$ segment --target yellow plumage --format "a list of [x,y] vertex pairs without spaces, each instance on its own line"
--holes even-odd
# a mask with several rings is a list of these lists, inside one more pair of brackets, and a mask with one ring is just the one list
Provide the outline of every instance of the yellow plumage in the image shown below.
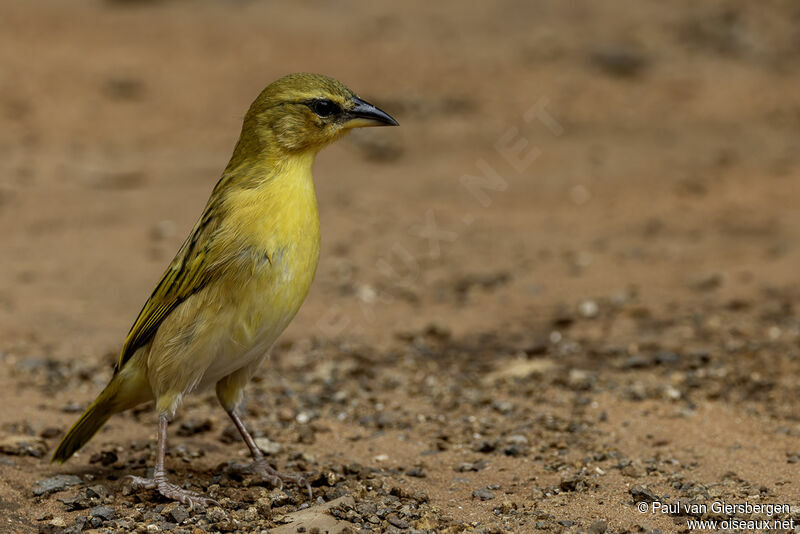
[[146,356],[149,381],[157,398],[157,411],[173,414],[184,392],[213,385],[226,378],[217,388],[224,407],[232,409],[239,403],[242,389],[275,340],[297,313],[309,290],[319,258],[320,236],[315,193],[311,173],[311,158],[304,155],[288,159],[278,180],[267,182],[258,188],[237,190],[226,197],[225,203],[233,207],[220,230],[232,254],[226,261],[226,273],[187,299],[183,306],[164,320]]
[[195,227],[171,263],[129,332],[111,382],[65,436],[54,454],[54,461],[65,461],[93,435],[112,414],[153,399],[161,420],[155,478],[136,480],[143,487],[154,487],[167,496],[193,505],[212,501],[168,484],[162,467],[167,425],[186,393],[215,385],[220,402],[237,425],[256,460],[257,467],[270,478],[289,478],[271,470],[264,461],[235,412],[244,388],[276,339],[297,313],[308,292],[316,270],[320,247],[320,230],[311,166],[318,151],[354,127],[397,124],[390,116],[358,98],[341,83],[321,75],[301,74],[286,76],[267,87],[250,107],[233,155]]

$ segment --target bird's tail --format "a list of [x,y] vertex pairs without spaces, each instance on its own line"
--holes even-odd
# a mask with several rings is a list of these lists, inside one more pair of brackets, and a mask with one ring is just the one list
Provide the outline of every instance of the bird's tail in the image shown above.
[[69,459],[74,453],[87,443],[116,411],[114,399],[119,389],[117,375],[115,375],[103,391],[72,426],[59,444],[52,457],[52,462],[62,463]]
[[112,415],[125,410],[152,399],[152,394],[145,376],[141,369],[134,365],[128,365],[120,371],[116,372],[107,386],[73,425],[59,444],[52,457],[53,462],[63,463],[90,440]]

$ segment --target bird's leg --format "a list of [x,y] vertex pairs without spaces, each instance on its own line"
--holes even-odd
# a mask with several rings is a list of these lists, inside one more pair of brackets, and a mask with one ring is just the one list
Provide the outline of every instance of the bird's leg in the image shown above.
[[292,482],[300,486],[305,486],[309,494],[309,498],[313,498],[311,487],[307,480],[302,475],[296,474],[283,473],[276,470],[269,465],[239,416],[235,411],[226,409],[226,411],[243,438],[249,449],[254,460],[250,470],[272,484],[282,489],[284,482]]
[[175,484],[168,482],[164,465],[166,452],[166,442],[168,421],[166,415],[160,415],[159,420],[157,453],[153,478],[130,476],[132,488],[136,490],[147,489],[151,490],[155,489],[163,496],[169,499],[177,501],[187,506],[191,509],[198,505],[202,507],[213,505],[219,506],[218,502],[213,499],[204,496],[196,492],[184,489]]

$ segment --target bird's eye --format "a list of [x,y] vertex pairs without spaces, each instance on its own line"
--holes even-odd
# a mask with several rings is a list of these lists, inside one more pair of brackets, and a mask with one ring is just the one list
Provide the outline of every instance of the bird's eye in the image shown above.
[[338,105],[330,100],[325,99],[323,100],[315,100],[310,103],[309,106],[314,113],[321,117],[328,117],[337,113],[341,110]]

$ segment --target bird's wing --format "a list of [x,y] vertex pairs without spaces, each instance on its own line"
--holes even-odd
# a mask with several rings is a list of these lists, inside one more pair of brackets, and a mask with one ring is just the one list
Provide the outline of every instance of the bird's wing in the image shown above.
[[188,237],[172,261],[153,292],[143,307],[126,338],[115,372],[119,371],[138,349],[147,344],[154,336],[162,322],[179,304],[204,287],[219,274],[220,264],[209,246],[212,242],[211,236],[219,226],[219,212],[209,206]]

